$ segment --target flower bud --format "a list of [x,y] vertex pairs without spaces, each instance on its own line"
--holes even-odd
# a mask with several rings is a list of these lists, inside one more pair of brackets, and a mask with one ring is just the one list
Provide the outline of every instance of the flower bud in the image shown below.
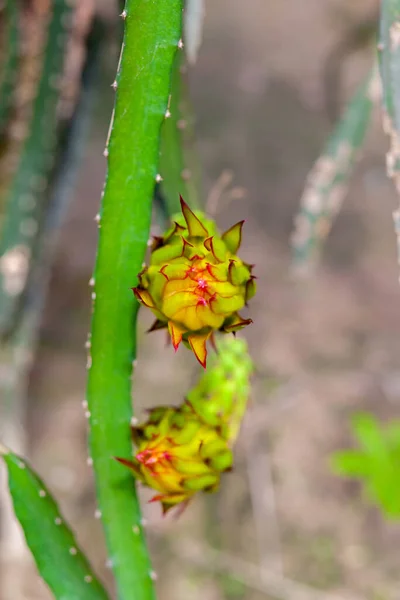
[[232,453],[226,441],[222,438],[217,430],[203,422],[193,411],[187,408],[162,406],[151,410],[147,421],[141,425],[132,427],[132,435],[136,450],[133,460],[118,458],[117,460],[131,469],[135,477],[144,484],[157,492],[151,501],[161,501],[164,513],[178,504],[187,502],[200,490],[212,492],[218,488],[221,474],[232,467]]
[[157,318],[150,331],[167,327],[174,347],[176,351],[182,341],[187,347],[191,348],[200,363],[205,367],[207,354],[206,343],[213,335],[215,331],[234,332],[251,323],[251,319],[244,319],[238,313],[255,293],[255,278],[252,274],[252,266],[243,262],[236,254],[241,242],[241,232],[244,221],[239,222],[220,236],[217,231],[214,223],[199,212],[194,214],[181,197],[182,215],[177,216],[171,228],[161,237],[154,238],[150,262],[139,275],[139,285],[132,289],[141,304],[150,308]]

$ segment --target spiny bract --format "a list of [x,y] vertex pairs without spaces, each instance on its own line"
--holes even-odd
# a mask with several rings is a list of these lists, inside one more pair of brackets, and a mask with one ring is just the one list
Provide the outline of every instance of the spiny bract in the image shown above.
[[191,348],[201,364],[205,368],[207,354],[206,343],[215,331],[234,332],[251,323],[251,319],[244,319],[238,313],[255,293],[255,283],[251,265],[246,264],[235,255],[241,244],[241,232],[244,221],[239,222],[220,236],[217,231],[215,224],[201,213],[193,213],[181,197],[182,215],[177,216],[171,228],[161,237],[155,237],[153,241],[150,265],[145,267],[139,275],[139,285],[132,290],[143,305],[149,307],[156,316],[156,320],[150,331],[167,327],[176,351],[182,341]]
[[161,501],[164,513],[179,503],[186,503],[199,491],[215,491],[219,485],[221,473],[230,469],[233,461],[232,452],[227,443],[219,434],[217,429],[206,424],[186,405],[182,407],[167,407],[163,406],[152,409],[146,423],[132,427],[132,436],[137,452],[132,460],[117,458],[118,461],[131,469],[135,477],[147,486],[153,488],[157,493],[151,501]]

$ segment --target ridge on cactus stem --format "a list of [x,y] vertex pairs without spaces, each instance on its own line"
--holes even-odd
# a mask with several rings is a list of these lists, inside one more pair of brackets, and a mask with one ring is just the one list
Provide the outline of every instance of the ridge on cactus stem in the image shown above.
[[233,460],[232,452],[227,443],[220,435],[218,429],[205,424],[194,411],[188,410],[188,406],[176,407],[161,406],[151,410],[147,421],[143,424],[132,427],[132,437],[137,452],[131,460],[115,458],[121,463],[131,469],[134,476],[145,485],[155,490],[156,494],[149,502],[161,501],[164,514],[174,506],[187,504],[198,491],[215,492],[219,486],[221,474],[231,469]]
[[236,224],[221,235],[218,232],[215,223],[199,211],[193,212],[181,197],[181,205],[182,213],[174,217],[172,226],[161,236],[153,238],[150,262],[138,275],[139,283],[133,290],[140,303],[152,310],[157,319],[149,331],[167,328],[176,352],[181,342],[191,349],[202,366],[206,367],[207,350],[206,344],[209,339],[213,342],[213,336],[216,331],[232,333],[253,322],[240,316],[239,312],[255,294],[255,278],[252,272],[253,266],[243,262],[236,254],[240,246],[243,221]]

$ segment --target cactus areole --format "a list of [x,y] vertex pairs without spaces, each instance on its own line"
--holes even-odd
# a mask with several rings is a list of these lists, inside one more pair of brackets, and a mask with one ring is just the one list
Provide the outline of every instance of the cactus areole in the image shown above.
[[139,274],[139,285],[132,289],[141,304],[150,308],[157,318],[149,331],[168,328],[175,351],[182,342],[193,351],[201,365],[205,368],[207,354],[206,343],[216,331],[232,333],[251,323],[251,319],[245,319],[238,314],[255,292],[255,278],[252,274],[252,266],[245,263],[235,255],[241,245],[241,232],[244,221],[239,222],[221,235],[217,231],[215,224],[199,212],[193,213],[181,197],[182,214],[176,217],[171,228],[161,237],[154,237],[150,262]]

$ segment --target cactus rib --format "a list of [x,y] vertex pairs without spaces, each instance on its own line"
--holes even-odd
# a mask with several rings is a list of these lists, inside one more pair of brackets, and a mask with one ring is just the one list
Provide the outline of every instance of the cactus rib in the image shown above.
[[54,500],[40,479],[29,467],[24,460],[0,444],[0,452],[7,468],[9,487],[16,515],[23,529],[26,540],[35,560],[39,572],[43,579],[49,587],[57,600],[106,600],[108,596],[96,578],[86,558],[79,548],[72,532],[62,517]]
[[193,125],[193,115],[190,104],[188,84],[185,73],[184,60],[184,53],[177,53],[172,73],[171,90],[167,112],[167,117],[164,122],[161,131],[160,155],[159,172],[162,178],[160,186],[162,202],[168,217],[180,211],[179,198],[181,194],[192,208],[200,208],[200,167],[195,148]]
[[18,3],[14,0],[7,0],[4,7],[7,32],[5,36],[4,49],[6,56],[2,71],[2,79],[0,85],[0,134],[2,134],[6,126],[13,98],[13,91],[16,79],[18,57],[19,45],[19,30],[18,32],[19,22]]
[[337,215],[347,190],[349,181],[358,152],[364,141],[370,119],[372,108],[377,95],[377,75],[374,68],[367,79],[359,88],[349,104],[343,116],[330,137],[323,153],[316,162],[310,174],[300,202],[300,210],[295,221],[295,228],[292,238],[292,245],[294,265],[296,270],[305,271],[316,259]]
[[122,466],[112,459],[116,456],[128,458],[131,454],[130,423],[132,414],[131,387],[132,362],[136,352],[136,320],[138,304],[131,290],[144,260],[149,233],[153,194],[157,171],[160,130],[167,108],[173,59],[178,48],[182,27],[182,0],[127,0],[124,11],[125,31],[120,65],[114,87],[116,91],[116,105],[108,148],[108,170],[99,221],[99,241],[94,280],[91,348],[88,363],[89,446],[94,467],[98,499],[110,557],[116,579],[119,600],[149,600],[154,598],[153,576],[142,530],[140,510],[133,482]]
[[29,133],[23,149],[21,158],[7,200],[7,208],[0,245],[0,332],[9,333],[10,326],[15,325],[14,320],[15,311],[26,286],[32,256],[45,212],[46,190],[53,165],[53,155],[56,145],[57,122],[58,118],[57,109],[60,90],[60,77],[63,71],[65,50],[67,41],[67,26],[72,12],[71,3],[66,0],[54,0],[51,20],[49,26],[42,71],[34,104]]

